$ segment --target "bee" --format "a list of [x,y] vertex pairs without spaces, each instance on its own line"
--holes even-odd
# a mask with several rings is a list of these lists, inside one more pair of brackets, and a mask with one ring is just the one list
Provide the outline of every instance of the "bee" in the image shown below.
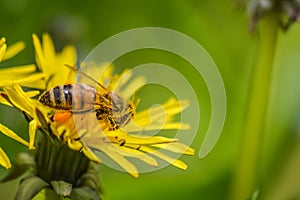
[[[88,79],[100,87],[102,91],[98,91],[95,87],[82,83],[78,83],[59,85],[46,91],[42,93],[38,100],[44,105],[54,109],[60,112],[56,113],[62,113],[83,114],[91,112],[95,113],[96,118],[101,126],[102,130],[115,130],[120,128],[127,124],[133,118],[135,111],[135,107],[131,101],[128,102],[123,99],[121,95],[120,95],[115,92],[110,91],[104,86],[88,75],[83,72],[79,71],[75,68],[71,66],[66,65],[69,69],[79,74],[84,78]],[[54,120],[55,121],[61,121],[59,120]]]

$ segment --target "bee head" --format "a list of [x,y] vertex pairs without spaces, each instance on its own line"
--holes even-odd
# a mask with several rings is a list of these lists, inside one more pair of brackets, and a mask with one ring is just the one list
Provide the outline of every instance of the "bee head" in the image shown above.
[[110,93],[111,96],[112,112],[117,125],[120,127],[121,127],[127,124],[131,119],[134,113],[134,107],[130,101],[129,102],[124,100],[122,97],[115,93],[111,92]]

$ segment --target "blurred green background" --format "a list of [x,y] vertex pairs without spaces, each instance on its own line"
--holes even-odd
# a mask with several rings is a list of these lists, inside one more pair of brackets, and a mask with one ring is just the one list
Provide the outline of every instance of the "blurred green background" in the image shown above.
[[[31,38],[32,33],[40,35],[45,32],[50,33],[58,49],[70,43],[77,47],[80,60],[99,43],[109,37],[125,30],[140,27],[153,26],[169,28],[183,33],[195,39],[206,49],[216,63],[223,78],[227,95],[227,115],[225,125],[221,136],[217,144],[211,153],[203,159],[197,158],[210,118],[210,106],[209,95],[202,79],[194,75],[192,68],[182,59],[164,52],[148,50],[128,54],[116,61],[116,65],[121,65],[129,67],[148,62],[162,63],[177,69],[191,81],[197,93],[201,110],[201,120],[199,132],[191,146],[196,150],[196,156],[181,156],[189,167],[187,171],[182,171],[171,166],[157,171],[141,175],[139,179],[135,179],[126,173],[120,172],[105,166],[100,166],[100,174],[103,192],[103,200],[137,199],[151,200],[174,199],[187,199],[191,200],[206,199],[225,199],[229,194],[230,186],[238,159],[239,151],[241,147],[242,127],[246,105],[251,68],[259,35],[251,35],[248,31],[248,21],[246,13],[239,11],[234,1],[226,1],[214,0],[207,1],[199,0],[173,1],[169,0],[161,1],[156,0],[94,1],[68,1],[0,0],[0,36],[5,36],[9,45],[17,41],[25,41],[26,49],[15,58],[0,66],[34,63],[34,56]],[[300,92],[299,85],[300,63],[299,59],[300,27],[297,23],[286,34],[280,33],[275,60],[270,108],[267,121],[259,172],[261,187],[257,190],[267,199],[295,199],[300,197],[300,142],[299,138],[300,130],[299,122],[300,118]],[[18,133],[24,138],[27,138],[27,124],[22,115],[11,109],[0,105],[0,122],[6,125]],[[25,147],[0,134],[0,144],[12,160],[17,152],[26,151]],[[4,176],[7,171],[0,167],[0,177]],[[160,95],[161,101],[165,100],[166,96]],[[6,194],[2,191],[1,196]]]

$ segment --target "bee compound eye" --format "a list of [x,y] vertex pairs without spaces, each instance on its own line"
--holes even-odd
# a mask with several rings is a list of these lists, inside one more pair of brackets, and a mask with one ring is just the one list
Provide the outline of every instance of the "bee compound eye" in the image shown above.
[[123,103],[124,105],[124,103],[122,99],[118,94],[111,92],[111,100],[113,108],[113,110],[117,112],[121,112],[123,110],[124,106]]

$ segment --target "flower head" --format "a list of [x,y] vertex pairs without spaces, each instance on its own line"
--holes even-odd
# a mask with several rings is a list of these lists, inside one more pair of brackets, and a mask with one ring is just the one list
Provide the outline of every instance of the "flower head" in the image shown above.
[[[113,66],[106,64],[101,67],[93,63],[89,63],[85,73],[76,70],[65,66],[65,64],[73,66],[76,62],[76,52],[74,46],[68,46],[60,53],[56,54],[52,41],[48,35],[43,35],[43,45],[37,36],[33,34],[33,41],[35,49],[36,61],[39,71],[25,81],[17,82],[8,79],[0,85],[4,90],[0,94],[0,103],[11,106],[22,112],[25,116],[29,123],[29,142],[23,141],[15,134],[4,126],[0,126],[0,131],[8,135],[13,136],[31,149],[36,149],[36,157],[37,173],[45,182],[50,182],[53,188],[57,188],[53,181],[62,180],[72,184],[76,187],[80,186],[78,179],[86,172],[89,160],[101,164],[101,158],[95,152],[100,151],[112,159],[134,177],[138,177],[138,168],[126,158],[132,157],[140,160],[152,166],[159,166],[155,158],[159,158],[181,169],[186,169],[187,165],[181,161],[173,158],[163,153],[158,149],[164,149],[175,153],[193,155],[194,150],[175,139],[161,136],[150,136],[144,133],[151,130],[182,129],[189,129],[188,124],[173,121],[174,116],[184,110],[188,105],[188,101],[181,101],[171,98],[161,106],[136,112],[138,101],[131,97],[132,92],[144,84],[145,79],[140,76],[132,79],[132,73],[129,69],[118,75],[113,74]],[[21,86],[29,86],[34,89],[26,93]],[[8,162],[5,156],[0,148],[0,156],[2,156],[2,162]],[[21,74],[29,69],[21,68],[14,69]],[[99,70],[103,76],[91,78],[91,74],[98,74]],[[80,80],[86,78],[94,83],[92,85]],[[83,109],[88,103],[92,104],[90,109]],[[45,93],[40,95],[38,89],[44,89]],[[76,73],[80,77],[79,82],[75,80]],[[83,105],[78,105],[82,109],[76,108],[76,101]],[[71,195],[62,193],[58,191],[59,195],[66,196]],[[84,96],[92,95],[92,101]],[[74,107],[66,109],[67,103]],[[31,83],[36,81],[40,83],[35,86]],[[34,75],[40,75],[37,81]],[[83,63],[83,69],[87,63]]]
[[298,22],[300,21],[300,2],[296,0],[286,0],[282,1],[268,0],[253,0],[249,1],[239,0],[237,2],[243,7],[248,7],[248,13],[250,18],[249,21],[249,25],[250,31],[255,31],[258,23],[264,16],[271,12],[275,12],[277,13],[279,17],[279,21],[278,22],[283,30],[286,31],[293,23]]

